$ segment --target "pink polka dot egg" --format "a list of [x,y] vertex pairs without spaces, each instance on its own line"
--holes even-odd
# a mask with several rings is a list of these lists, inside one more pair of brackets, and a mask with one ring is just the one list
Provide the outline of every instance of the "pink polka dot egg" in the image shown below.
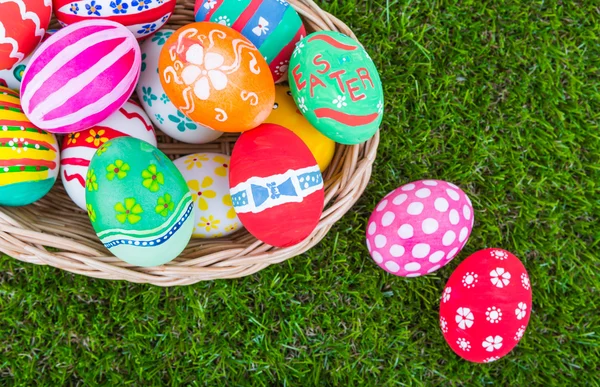
[[474,221],[473,205],[467,195],[456,185],[441,180],[422,180],[406,184],[389,193],[377,205],[371,215],[367,226],[366,243],[371,256],[378,265],[389,273],[399,276],[416,277],[434,272],[452,260],[465,245],[471,233]]

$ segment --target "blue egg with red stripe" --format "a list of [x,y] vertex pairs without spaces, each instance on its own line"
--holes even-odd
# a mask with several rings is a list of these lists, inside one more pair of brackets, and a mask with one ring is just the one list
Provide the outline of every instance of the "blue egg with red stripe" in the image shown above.
[[307,35],[298,13],[284,0],[196,0],[195,7],[195,20],[199,22],[206,21],[214,22],[230,27],[239,32],[251,41],[259,50],[269,65],[271,71],[276,82],[284,80],[287,76],[290,58],[297,42]]

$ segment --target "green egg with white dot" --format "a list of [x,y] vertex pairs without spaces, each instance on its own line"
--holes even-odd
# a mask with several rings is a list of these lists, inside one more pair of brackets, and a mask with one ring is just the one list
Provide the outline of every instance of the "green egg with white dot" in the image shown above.
[[86,178],[86,199],[88,215],[96,233],[106,248],[117,257],[133,265],[146,267],[164,264],[176,258],[185,248],[190,240],[194,228],[195,210],[191,194],[182,175],[168,157],[155,147],[143,141],[130,137],[122,137],[111,140],[100,147],[92,159]]

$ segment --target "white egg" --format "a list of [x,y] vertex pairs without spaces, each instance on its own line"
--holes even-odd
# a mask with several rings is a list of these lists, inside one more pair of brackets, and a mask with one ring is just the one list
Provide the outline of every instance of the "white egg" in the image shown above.
[[76,205],[86,211],[86,198],[85,183],[90,162],[99,147],[110,140],[117,137],[130,136],[147,142],[154,146],[158,145],[154,130],[150,120],[142,108],[136,102],[128,101],[125,105],[99,124],[89,129],[79,132],[64,135],[61,154],[61,168],[60,175],[67,193]]
[[208,143],[220,137],[223,133],[205,127],[191,120],[178,110],[171,102],[167,96],[161,83],[158,72],[158,62],[161,49],[174,30],[162,29],[163,34],[150,37],[141,45],[142,59],[142,71],[136,89],[138,97],[143,107],[156,127],[172,138],[185,143],[200,144]]
[[195,213],[196,217],[193,238],[214,238],[229,235],[241,228],[242,226],[232,205],[229,188],[229,176],[230,156],[216,153],[198,153],[178,158],[174,163],[185,179],[190,190],[196,207]]

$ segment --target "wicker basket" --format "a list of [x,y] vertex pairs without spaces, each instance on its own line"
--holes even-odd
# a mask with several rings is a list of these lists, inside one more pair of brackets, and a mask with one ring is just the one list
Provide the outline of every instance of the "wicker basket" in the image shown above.
[[[63,187],[62,182],[58,181],[50,193],[40,201],[25,207],[0,207],[0,251],[10,256],[25,262],[52,266],[75,273],[98,278],[129,281],[139,283],[149,283],[160,286],[186,285],[205,280],[240,277],[252,274],[272,264],[279,263],[306,251],[318,243],[326,234],[335,222],[349,210],[361,195],[368,183],[379,140],[379,133],[365,143],[353,146],[343,146],[338,144],[333,161],[324,174],[325,186],[325,208],[317,227],[308,238],[298,245],[287,248],[275,248],[258,241],[244,230],[227,237],[209,240],[192,239],[186,250],[175,260],[163,266],[143,268],[130,265],[113,256],[103,247],[92,228],[87,215],[71,202]],[[309,32],[316,30],[334,30],[356,37],[343,22],[322,10],[312,0],[290,0],[291,4],[301,15]],[[188,154],[205,151],[230,154],[237,137],[237,134],[226,134],[212,143],[199,146],[179,143],[157,131],[160,149],[173,159]],[[175,29],[194,21],[194,0],[180,0],[166,28]]]

